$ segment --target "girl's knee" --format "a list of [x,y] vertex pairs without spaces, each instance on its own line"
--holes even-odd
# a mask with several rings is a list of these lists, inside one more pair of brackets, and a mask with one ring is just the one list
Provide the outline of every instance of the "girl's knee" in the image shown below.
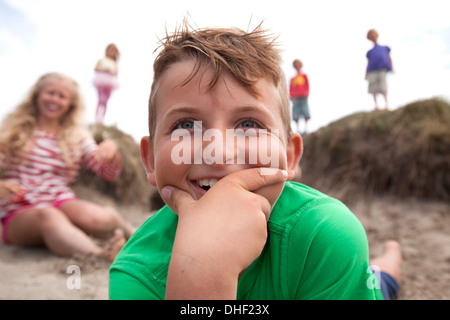
[[103,207],[104,211],[107,216],[109,221],[115,226],[120,226],[122,223],[122,218],[118,211],[114,208],[110,206],[107,206]]
[[121,217],[114,207],[108,206],[97,206],[94,211],[86,218],[89,220],[88,225],[95,229],[97,228],[101,230],[112,230],[117,227],[121,225]]
[[41,208],[37,210],[38,221],[39,221],[43,224],[52,224],[56,223],[67,222],[69,221],[63,212],[56,208],[52,207],[44,207],[46,208]]

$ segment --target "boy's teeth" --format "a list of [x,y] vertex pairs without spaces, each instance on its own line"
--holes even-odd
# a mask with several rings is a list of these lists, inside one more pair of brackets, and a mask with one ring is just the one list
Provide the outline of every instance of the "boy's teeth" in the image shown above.
[[212,187],[216,182],[217,184],[218,179],[217,179],[211,178],[213,179],[203,179],[197,180],[197,184],[201,187],[203,186],[207,186]]

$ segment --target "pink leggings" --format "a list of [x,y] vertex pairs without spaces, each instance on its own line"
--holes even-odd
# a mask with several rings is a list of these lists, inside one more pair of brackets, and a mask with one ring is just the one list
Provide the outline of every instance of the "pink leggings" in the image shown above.
[[109,86],[99,86],[97,87],[98,95],[98,104],[96,114],[96,122],[100,124],[103,123],[104,117],[106,113],[107,103],[109,99],[113,89]]

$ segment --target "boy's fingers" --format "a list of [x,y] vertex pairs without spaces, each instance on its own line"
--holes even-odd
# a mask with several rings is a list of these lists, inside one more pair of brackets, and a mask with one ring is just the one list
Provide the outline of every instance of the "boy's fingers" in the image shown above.
[[161,196],[163,199],[169,206],[174,211],[178,213],[179,211],[178,209],[191,203],[195,202],[195,201],[190,194],[175,187],[171,186],[166,186],[162,188],[161,192]]
[[288,175],[287,171],[276,168],[254,168],[240,171],[230,174],[229,178],[236,182],[244,188],[249,191],[254,191],[262,187],[277,183],[283,182],[287,180]]
[[[288,174],[285,170],[281,170],[276,168],[253,168],[251,169],[243,170],[232,173],[223,179],[248,191],[255,191],[265,186],[283,182],[287,180]],[[161,196],[165,202],[175,212],[179,214],[181,208],[194,204],[196,201],[190,194],[173,186],[166,186],[161,189]],[[266,216],[270,211],[270,203],[264,198],[261,205]],[[220,182],[217,184],[221,184],[224,182]]]
[[260,195],[259,194],[260,203],[262,212],[264,213],[267,222],[269,220],[272,208],[272,207],[269,201],[264,197]]

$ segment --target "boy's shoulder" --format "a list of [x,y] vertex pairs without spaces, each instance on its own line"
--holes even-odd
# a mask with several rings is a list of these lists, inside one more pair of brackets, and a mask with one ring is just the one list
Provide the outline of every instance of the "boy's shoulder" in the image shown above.
[[270,216],[269,223],[273,230],[277,230],[277,225],[285,231],[291,228],[300,229],[306,233],[309,227],[314,228],[320,223],[323,227],[335,224],[351,226],[354,225],[357,219],[347,206],[340,201],[306,185],[296,182],[287,182]]
[[160,241],[168,241],[172,240],[170,235],[175,233],[178,220],[178,216],[166,205],[165,205],[148,218],[138,229],[133,235],[133,238],[139,239],[146,238],[144,237],[150,235],[153,237],[161,237]]
[[[116,257],[109,270],[110,276],[109,294],[111,299],[164,299],[165,285],[178,218],[166,205],[151,216],[136,230]],[[129,290],[123,290],[125,285]]]
[[386,52],[390,52],[391,48],[389,46],[385,45],[375,44],[371,49],[367,51],[367,53],[368,55],[374,53]]
[[316,258],[320,260],[323,252],[332,252],[336,249],[342,254],[342,258],[352,256],[356,251],[364,255],[367,249],[367,238],[362,224],[353,212],[342,202],[308,186],[294,182],[288,182],[273,211],[269,220],[269,232],[276,238],[280,238],[281,243],[285,243],[288,248],[295,248],[294,252],[301,250],[312,253],[309,248],[314,242],[316,246]]
[[[122,258],[126,257],[125,260],[136,260],[133,262],[140,263],[145,262],[151,264],[158,264],[161,262],[153,260],[148,262],[146,257],[151,256],[148,251],[160,251],[163,247],[166,254],[170,254],[175,235],[178,220],[178,216],[167,206],[164,206],[148,218],[133,234],[119,253],[115,260],[116,264],[122,262]],[[158,246],[153,245],[158,242]],[[163,265],[166,261],[162,261]]]
[[[334,292],[326,289],[333,283],[339,283],[343,291],[347,290],[348,298],[365,297],[357,292],[354,287],[354,281],[365,283],[366,257],[368,256],[366,235],[362,226],[356,217],[342,202],[308,186],[295,182],[287,182],[271,214],[268,225],[269,231],[269,240],[260,259],[252,265],[253,270],[260,270],[259,274],[265,274],[271,270],[275,270],[271,280],[280,282],[276,285],[281,288],[284,295],[282,299],[305,298],[316,297],[320,299],[331,299],[344,296],[342,292]],[[357,263],[349,264],[356,257],[361,257]],[[244,273],[244,281],[248,281],[248,274]],[[345,276],[347,281],[341,281],[340,276]]]
[[311,187],[298,182],[290,181],[286,183],[284,188],[273,210],[288,211],[294,211],[305,210],[312,207],[319,205],[323,203],[329,203],[340,206],[343,205],[339,200],[335,199],[320,191]]

